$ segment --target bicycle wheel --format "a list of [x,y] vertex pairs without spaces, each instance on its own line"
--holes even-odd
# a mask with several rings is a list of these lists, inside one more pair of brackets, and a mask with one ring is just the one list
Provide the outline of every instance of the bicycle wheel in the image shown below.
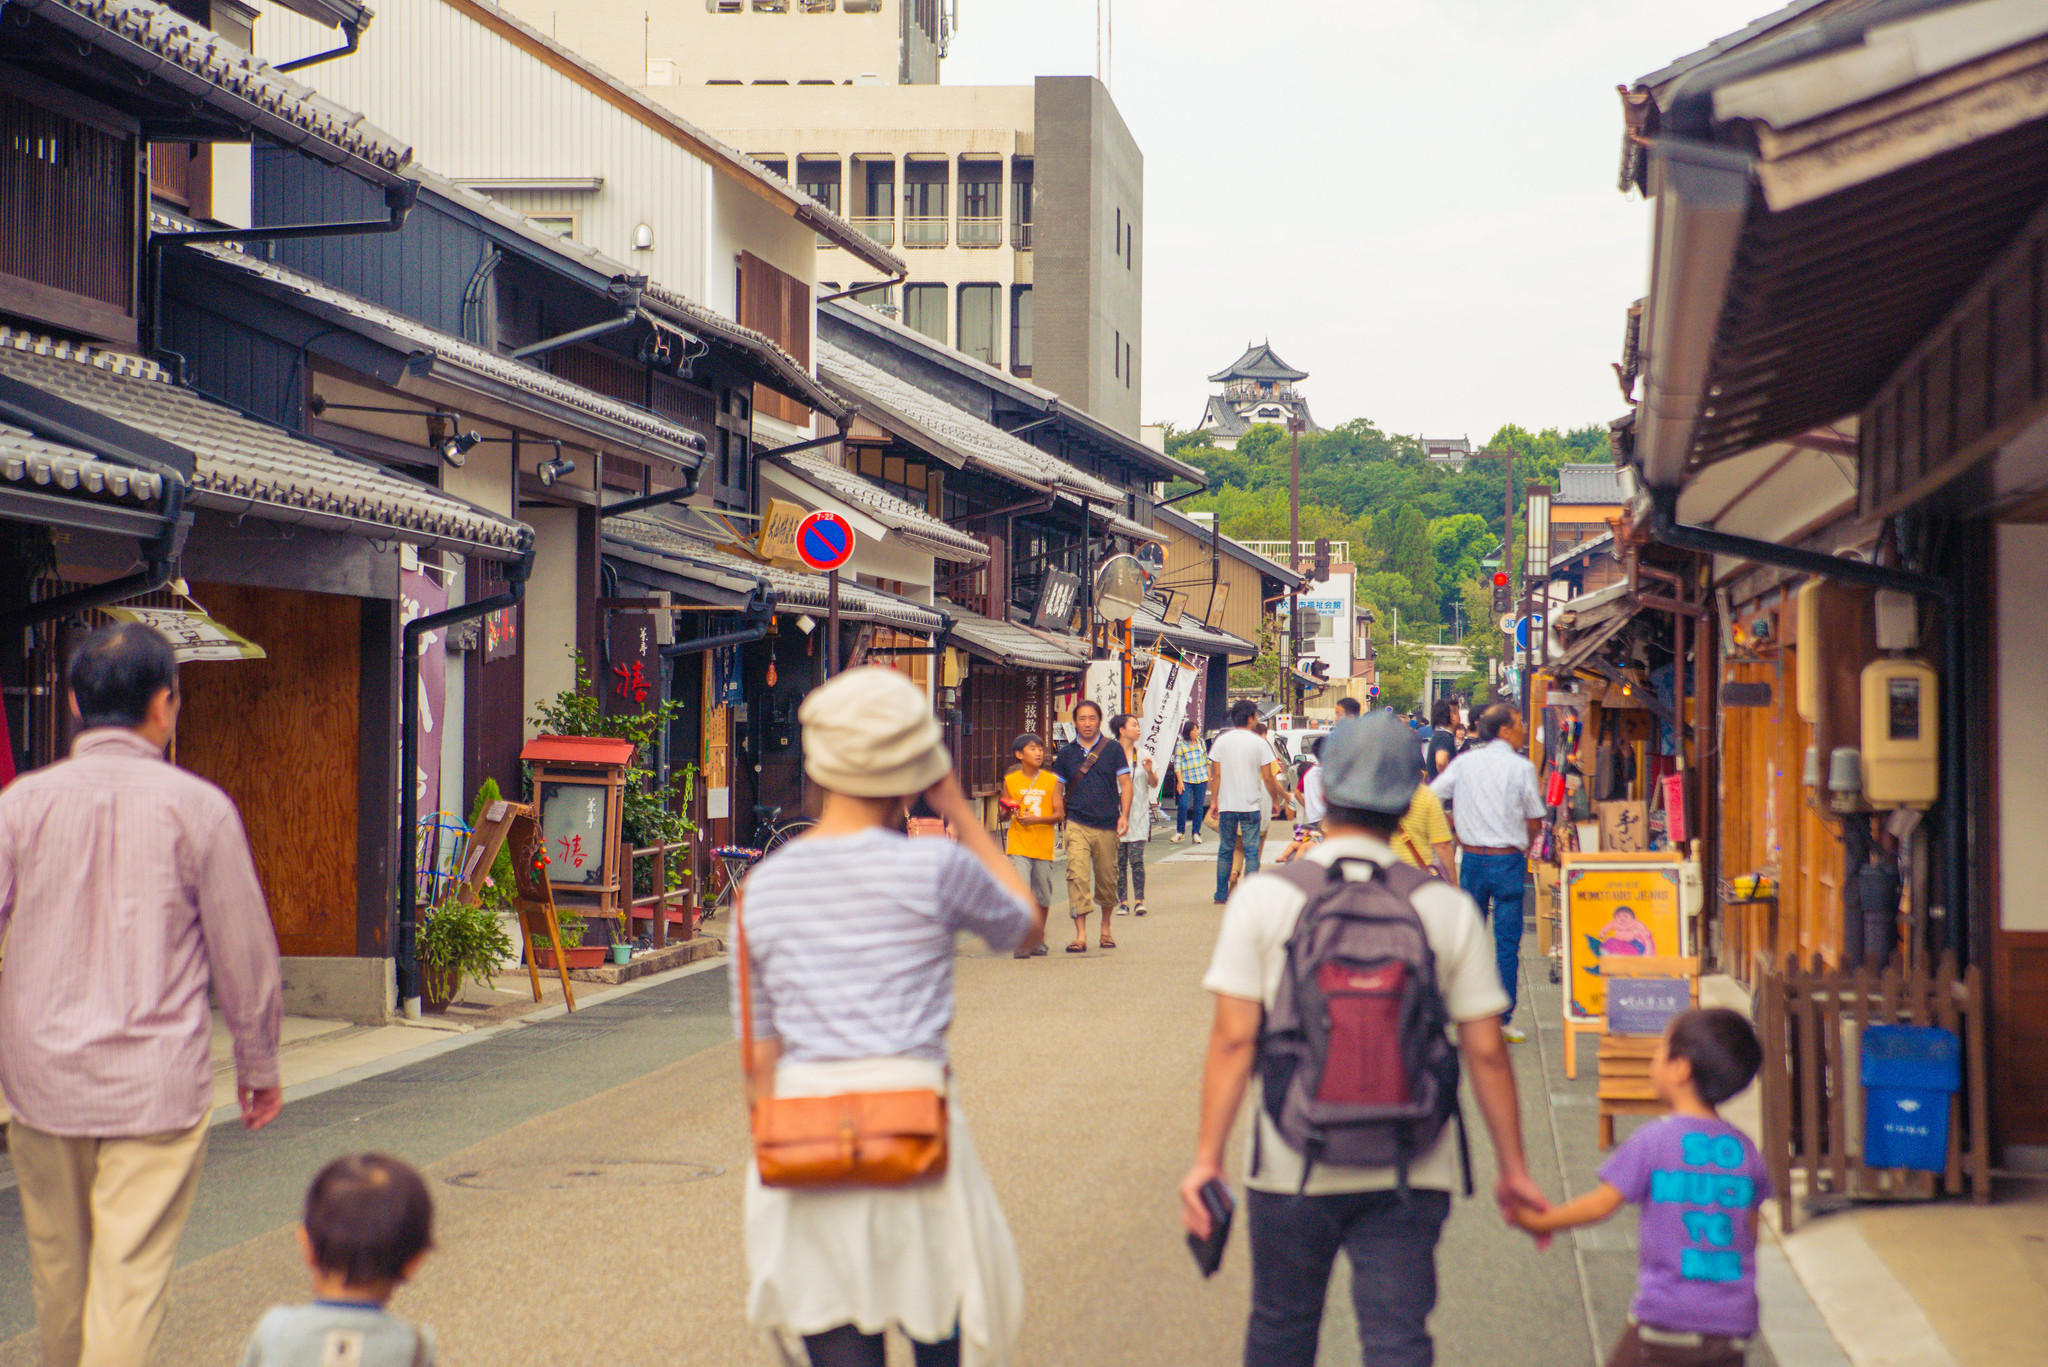
[[810,819],[796,819],[784,823],[773,829],[762,845],[764,855],[775,851],[812,828],[816,824]]

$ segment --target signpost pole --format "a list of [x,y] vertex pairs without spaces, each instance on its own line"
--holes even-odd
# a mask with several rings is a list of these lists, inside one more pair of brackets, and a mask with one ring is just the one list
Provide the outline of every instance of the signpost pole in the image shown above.
[[825,656],[825,673],[827,678],[835,676],[839,671],[840,599],[839,586],[840,575],[836,568],[827,572],[829,609],[828,620],[828,633]]

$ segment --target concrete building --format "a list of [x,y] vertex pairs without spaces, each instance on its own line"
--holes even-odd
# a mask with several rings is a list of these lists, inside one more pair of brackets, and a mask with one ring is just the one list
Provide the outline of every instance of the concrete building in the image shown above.
[[629,23],[619,20],[625,9],[604,5],[565,6],[558,0],[517,0],[509,9],[632,84],[652,87],[720,85],[929,85],[938,82],[940,64],[957,23],[957,0],[703,0],[632,9]]
[[1255,424],[1285,425],[1292,417],[1304,421],[1307,431],[1321,431],[1312,418],[1305,397],[1293,386],[1309,376],[1281,361],[1268,342],[1253,345],[1232,365],[1209,377],[1211,383],[1223,385],[1222,393],[1211,396],[1197,429],[1212,433],[1216,444],[1229,450]]
[[1422,438],[1423,452],[1432,465],[1439,465],[1452,469],[1460,469],[1474,452],[1468,437],[1461,436],[1456,438]]

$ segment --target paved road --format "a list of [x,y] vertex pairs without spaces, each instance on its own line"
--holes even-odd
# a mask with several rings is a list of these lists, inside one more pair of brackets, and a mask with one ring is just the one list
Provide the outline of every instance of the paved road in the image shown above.
[[[267,1305],[306,1294],[289,1232],[305,1182],[327,1156],[356,1149],[387,1149],[423,1166],[435,1184],[439,1250],[395,1308],[437,1329],[448,1364],[671,1364],[748,1367],[770,1361],[743,1322],[738,1176],[748,1155],[721,971],[688,976],[287,1106],[283,1120],[257,1137],[220,1127],[182,1255],[162,1360],[184,1367],[234,1363],[249,1328]],[[1197,986],[1213,937],[1212,866],[1156,841],[1150,916],[1117,921],[1118,950],[1018,962],[975,945],[962,953],[954,1047],[960,1099],[1019,1240],[1031,1302],[1021,1361],[1029,1367],[1219,1367],[1238,1358],[1247,1291],[1245,1249],[1233,1246],[1220,1276],[1205,1286],[1193,1271],[1178,1231],[1174,1187],[1191,1151],[1195,1094],[1211,1003]],[[1442,1304],[1435,1321],[1441,1363],[1586,1367],[1619,1330],[1633,1276],[1630,1219],[1539,1254],[1501,1223],[1483,1194],[1492,1160],[1475,1117],[1475,1163],[1483,1199],[1458,1206],[1441,1251]],[[1550,1191],[1584,1188],[1593,1164],[1589,1081],[1562,1082],[1553,1033],[1518,1049],[1533,1170]],[[35,1362],[17,1201],[0,1194],[0,1336],[0,1367]],[[1357,1364],[1341,1282],[1333,1292],[1322,1362]],[[1535,1002],[1554,1017],[1557,996],[1533,961]],[[1056,910],[1055,946],[1069,924]]]

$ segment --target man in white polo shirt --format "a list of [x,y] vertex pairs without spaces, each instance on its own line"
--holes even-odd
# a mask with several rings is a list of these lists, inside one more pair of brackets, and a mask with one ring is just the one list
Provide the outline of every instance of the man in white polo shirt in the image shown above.
[[[1340,1247],[1353,1260],[1351,1286],[1364,1361],[1376,1367],[1426,1367],[1434,1358],[1426,1323],[1437,1299],[1435,1249],[1462,1173],[1451,1125],[1408,1165],[1408,1193],[1399,1192],[1397,1169],[1315,1163],[1303,1183],[1303,1162],[1257,1097],[1256,1139],[1247,1180],[1246,1216],[1252,1256],[1253,1304],[1243,1361],[1247,1367],[1314,1367],[1331,1268]],[[1197,1156],[1180,1189],[1186,1226],[1199,1237],[1207,1235],[1210,1219],[1198,1193],[1222,1173],[1224,1148],[1247,1087],[1265,1014],[1273,1008],[1285,969],[1288,943],[1308,900],[1303,890],[1280,875],[1248,873],[1228,903],[1204,986],[1217,996],[1217,1007],[1202,1085]],[[1433,956],[1436,982],[1497,1157],[1495,1194],[1504,1215],[1515,1208],[1548,1209],[1548,1202],[1526,1171],[1514,1074],[1499,1026],[1505,999],[1472,899],[1448,883],[1431,879],[1410,896]],[[1417,752],[1411,730],[1396,717],[1341,720],[1322,743],[1320,771],[1326,798],[1325,839],[1302,857],[1327,868],[1341,859],[1391,866],[1397,858],[1389,843],[1417,789]],[[1347,878],[1370,872],[1354,861],[1343,866]]]
[[1527,1037],[1511,1020],[1517,994],[1528,851],[1546,813],[1532,763],[1521,753],[1526,740],[1521,713],[1509,703],[1496,703],[1481,711],[1478,723],[1479,746],[1459,756],[1428,785],[1451,811],[1462,854],[1459,883],[1493,924],[1500,978],[1509,1000],[1502,1022],[1507,1040],[1519,1043]]

